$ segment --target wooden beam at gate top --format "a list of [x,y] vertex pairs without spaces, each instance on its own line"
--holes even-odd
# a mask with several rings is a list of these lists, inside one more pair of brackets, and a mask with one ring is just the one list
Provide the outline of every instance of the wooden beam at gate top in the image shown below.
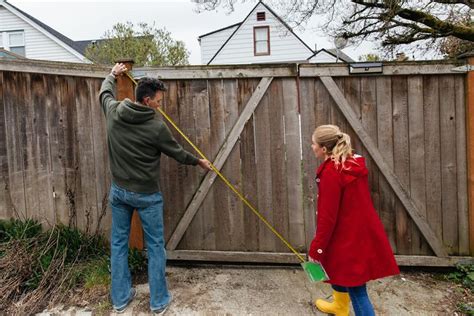
[[[135,209],[132,216],[131,228],[129,240],[129,248],[136,248],[140,250],[144,249],[144,237],[141,222],[138,213]],[[122,100],[126,98],[133,100],[135,99],[134,94],[134,85],[132,81],[127,77],[123,75],[117,77],[117,100]],[[116,62],[122,63],[126,66],[129,71],[131,71],[133,67],[133,60],[125,59],[127,60],[119,60]]]
[[[273,77],[263,77],[260,81],[241,114],[219,151],[213,164],[216,168],[220,171],[242,132],[247,122],[251,117],[264,95],[273,80]],[[205,177],[200,186],[194,195],[184,214],[168,242],[166,248],[169,250],[174,250],[177,246],[206,196],[215,180],[217,175],[215,172],[208,172]]]
[[412,201],[401,183],[388,164],[384,161],[383,157],[371,138],[367,133],[351,108],[348,102],[332,78],[324,76],[320,78],[326,88],[353,129],[356,134],[360,139],[384,176],[418,227],[435,253],[439,257],[444,257],[449,256],[441,241],[428,224],[425,218]]
[[[474,71],[469,71],[467,75],[466,88],[466,123],[467,149],[468,181],[468,203],[469,223],[468,227],[469,231],[469,244],[470,254],[474,256]],[[468,57],[468,65],[474,65],[474,57]]]

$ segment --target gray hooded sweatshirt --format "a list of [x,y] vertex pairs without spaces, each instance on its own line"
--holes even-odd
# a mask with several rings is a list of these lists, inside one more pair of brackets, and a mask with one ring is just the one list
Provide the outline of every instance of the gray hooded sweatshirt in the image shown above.
[[161,152],[184,164],[197,165],[199,159],[181,147],[176,141],[167,126],[156,113],[154,109],[135,103],[128,99],[121,101],[115,101],[115,78],[109,74],[103,81],[100,92],[100,103],[106,118],[107,130],[107,139],[110,167],[113,182],[127,190],[140,193],[152,193],[160,191],[159,181],[160,173],[160,162]]

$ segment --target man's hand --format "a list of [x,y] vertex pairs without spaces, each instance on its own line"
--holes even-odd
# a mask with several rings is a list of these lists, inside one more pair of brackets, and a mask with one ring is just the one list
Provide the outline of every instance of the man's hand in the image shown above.
[[208,160],[204,159],[199,159],[198,165],[203,169],[206,170],[212,171],[211,163]]
[[113,67],[111,71],[111,73],[114,77],[118,76],[127,71],[127,70],[126,66],[122,63],[116,63]]

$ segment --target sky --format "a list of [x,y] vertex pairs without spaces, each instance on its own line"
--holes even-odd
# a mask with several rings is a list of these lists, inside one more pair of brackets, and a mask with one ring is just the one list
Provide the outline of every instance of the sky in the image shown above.
[[[258,1],[254,0],[249,0],[244,3],[237,1],[234,12],[229,14],[222,7],[215,11],[199,13],[195,12],[196,5],[189,0],[143,0],[139,1],[111,0],[94,1],[88,0],[79,1],[75,0],[48,1],[34,0],[6,0],[10,3],[75,41],[81,40],[98,39],[102,38],[106,30],[110,30],[115,23],[129,21],[135,24],[142,22],[153,24],[158,28],[166,28],[171,34],[174,39],[183,41],[190,52],[189,64],[201,64],[200,48],[198,40],[199,36],[236,23],[242,22]],[[308,25],[305,30],[295,30],[295,32],[310,48],[334,48],[333,40],[318,32],[314,25]],[[361,54],[376,53],[375,44],[369,42],[365,42],[356,47],[352,46],[346,47],[343,51],[356,61]]]

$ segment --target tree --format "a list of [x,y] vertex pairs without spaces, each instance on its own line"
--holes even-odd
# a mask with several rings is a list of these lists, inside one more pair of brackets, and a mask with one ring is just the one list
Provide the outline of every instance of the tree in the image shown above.
[[369,62],[376,61],[381,61],[382,59],[379,55],[371,53],[370,53],[368,54],[367,54],[359,56],[359,61],[365,61]]
[[440,52],[444,55],[445,58],[455,58],[464,53],[470,52],[474,51],[474,42],[462,40],[451,36],[441,40],[439,47]]
[[117,23],[103,35],[103,39],[94,44],[89,45],[86,49],[85,54],[87,58],[97,63],[104,64],[112,64],[117,60],[121,58],[133,58],[136,66],[148,66],[185,65],[189,63],[188,60],[189,54],[183,42],[172,40],[171,33],[163,29],[158,29],[145,23],[138,23],[138,30],[136,30],[132,22]]
[[[339,36],[358,41],[370,38],[379,40],[382,46],[387,50],[393,49],[394,46],[414,43],[419,44],[417,48],[429,49],[436,46],[426,42],[438,42],[444,38],[451,37],[470,42],[474,42],[474,25],[470,17],[470,10],[474,8],[474,0],[291,0],[287,1],[279,0],[269,0],[268,3],[280,8],[285,12],[285,19],[295,26],[305,25],[314,16],[325,16],[325,20],[321,25],[323,30],[334,37]],[[194,0],[197,4],[197,10],[212,10],[221,5],[231,12],[236,0]]]

